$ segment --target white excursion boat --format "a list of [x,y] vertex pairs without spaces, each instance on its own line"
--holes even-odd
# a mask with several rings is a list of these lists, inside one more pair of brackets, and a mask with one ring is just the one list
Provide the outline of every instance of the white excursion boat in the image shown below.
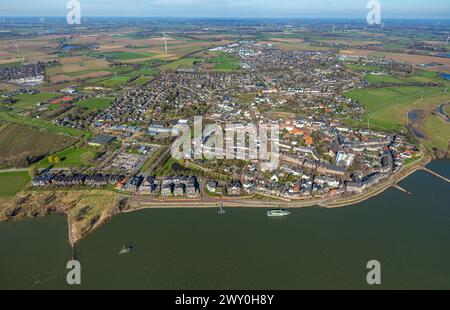
[[286,210],[282,209],[274,209],[267,212],[267,216],[272,217],[282,217],[290,215],[290,212]]

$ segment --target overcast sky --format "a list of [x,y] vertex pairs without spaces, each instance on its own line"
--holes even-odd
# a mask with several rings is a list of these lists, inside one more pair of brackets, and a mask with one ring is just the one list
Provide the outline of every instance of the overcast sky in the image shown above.
[[[368,0],[80,0],[82,8],[82,16],[149,16],[172,17],[270,17],[351,18],[365,19],[368,11],[366,7]],[[416,18],[421,19],[431,18],[450,19],[450,0],[380,0],[382,7],[382,17],[387,18]],[[65,16],[67,0],[0,0],[0,16]]]

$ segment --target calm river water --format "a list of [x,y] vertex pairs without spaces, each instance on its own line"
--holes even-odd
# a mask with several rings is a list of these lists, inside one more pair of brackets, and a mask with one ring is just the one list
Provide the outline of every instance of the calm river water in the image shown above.
[[[380,261],[382,269],[382,289],[450,289],[450,197],[449,184],[425,172],[419,171],[402,182],[402,186],[413,192],[413,197],[391,188],[381,195],[356,205],[332,210],[314,208],[294,210],[289,217],[281,219],[267,218],[264,209],[228,209],[226,215],[220,217],[215,209],[170,209],[146,210],[119,216],[77,244],[77,257],[82,267],[82,288],[87,289],[328,289],[371,288],[366,283],[366,263],[373,259]],[[66,220],[58,215],[41,219],[25,220],[15,223],[0,224],[0,289],[71,289],[65,282],[65,266],[70,254],[67,243]],[[434,161],[428,167],[450,178],[450,161]],[[119,256],[118,252],[123,245],[133,245],[131,254]]]

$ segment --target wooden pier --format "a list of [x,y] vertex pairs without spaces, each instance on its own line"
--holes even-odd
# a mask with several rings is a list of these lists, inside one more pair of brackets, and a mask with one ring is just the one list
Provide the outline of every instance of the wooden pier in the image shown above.
[[395,183],[396,184],[391,185],[395,188],[409,195],[412,195],[412,192],[400,186],[399,184]]

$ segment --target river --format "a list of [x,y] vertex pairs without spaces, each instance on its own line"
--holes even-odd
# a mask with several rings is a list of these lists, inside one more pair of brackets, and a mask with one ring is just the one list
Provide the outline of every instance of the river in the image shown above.
[[[82,289],[366,289],[366,263],[376,258],[382,265],[382,289],[450,289],[450,197],[449,184],[423,171],[418,171],[400,184],[412,192],[411,196],[392,188],[378,196],[356,205],[335,209],[310,208],[294,210],[289,217],[281,219],[268,218],[263,209],[227,209],[227,214],[220,217],[215,209],[160,209],[144,210],[115,217],[110,222],[77,244],[77,255],[82,267]],[[45,218],[0,224],[0,288],[15,289],[71,289],[65,283],[65,265],[70,256],[67,241],[66,219],[57,215]],[[430,162],[429,168],[450,178],[450,160]],[[131,245],[135,248],[130,254],[119,256],[118,252],[123,245]]]

